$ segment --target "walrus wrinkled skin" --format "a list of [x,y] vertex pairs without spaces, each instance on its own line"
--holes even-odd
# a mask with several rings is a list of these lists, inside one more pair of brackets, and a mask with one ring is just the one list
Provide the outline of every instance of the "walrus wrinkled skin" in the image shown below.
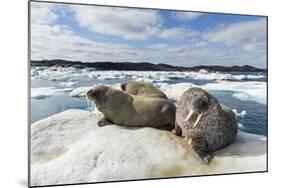
[[168,97],[159,89],[150,84],[142,82],[134,81],[129,81],[129,82],[121,84],[121,89],[126,92],[132,95],[135,95],[147,97],[159,98],[168,99]]
[[165,126],[169,125],[174,128],[176,106],[171,102],[167,100],[159,98],[153,98],[138,96],[131,95],[121,90],[102,85],[100,85],[92,89],[87,92],[87,96],[88,100],[93,101],[99,111],[103,113],[104,117],[98,121],[98,126],[104,126],[110,124],[115,124],[127,126],[148,127],[155,127],[160,128],[161,126]]
[[212,152],[216,150],[220,149],[234,142],[237,134],[238,128],[238,124],[235,115],[232,110],[224,105],[220,104],[216,98],[204,90],[200,88],[194,88],[189,89],[183,93],[178,102],[176,113],[175,129],[172,131],[176,134],[185,137],[187,143],[191,146],[193,154],[202,164],[207,164],[211,161],[212,157]]

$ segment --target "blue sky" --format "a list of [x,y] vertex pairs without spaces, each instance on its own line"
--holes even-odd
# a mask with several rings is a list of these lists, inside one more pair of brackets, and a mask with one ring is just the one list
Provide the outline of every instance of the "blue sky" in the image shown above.
[[207,65],[223,65],[227,66],[248,64],[259,67],[266,67],[266,18],[263,17],[189,12],[176,11],[124,8],[110,7],[77,5],[31,2],[31,56],[33,60],[50,59],[63,59],[87,62],[104,61],[123,62],[121,61],[140,62],[163,63],[184,66]]

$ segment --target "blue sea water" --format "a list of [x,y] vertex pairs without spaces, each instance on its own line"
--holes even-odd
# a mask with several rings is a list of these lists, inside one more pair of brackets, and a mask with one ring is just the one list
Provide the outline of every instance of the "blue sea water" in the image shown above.
[[[242,131],[262,135],[267,135],[267,106],[250,100],[244,101],[238,99],[233,97],[233,92],[225,91],[208,91],[212,94],[222,103],[228,106],[233,109],[237,109],[238,113],[244,110],[248,113],[243,117],[238,117],[238,122],[244,125],[239,129]],[[58,95],[54,95],[43,99],[31,99],[31,124],[39,120],[68,109],[76,109],[91,110],[91,106],[87,103],[85,99],[78,98],[69,96],[69,92],[65,92]],[[107,80],[99,80],[86,78],[79,81],[77,85],[72,87],[91,86],[98,83],[110,84],[126,82],[129,79]],[[37,79],[33,79],[31,82],[31,88],[49,87],[64,88],[60,85],[61,81],[54,81]],[[213,80],[197,80],[191,79],[185,78],[187,79],[172,79],[166,82],[170,84],[190,82],[198,85],[202,85],[214,82]],[[262,82],[267,81],[264,79],[253,80]],[[245,82],[242,79],[241,82]]]

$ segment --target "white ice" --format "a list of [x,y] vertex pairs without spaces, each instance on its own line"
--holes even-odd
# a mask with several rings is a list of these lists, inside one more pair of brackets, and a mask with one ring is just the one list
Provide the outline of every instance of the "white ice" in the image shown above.
[[106,181],[126,180],[197,175],[229,173],[236,173],[266,170],[266,137],[240,132],[239,132],[235,143],[215,153],[212,162],[208,165],[202,165],[192,156],[191,152],[187,147],[183,139],[167,131],[163,131],[151,128],[129,128],[113,125],[106,126],[101,128],[97,126],[97,121],[100,117],[86,111],[78,110],[68,110],[39,121],[31,125],[31,186],[48,185]]
[[70,87],[75,86],[79,83],[76,81],[70,81],[66,82],[60,82],[60,85],[64,87]]
[[85,87],[79,87],[72,90],[69,94],[69,96],[74,97],[85,97],[86,94],[88,90],[92,89],[94,87],[92,86],[89,86]]
[[58,95],[63,93],[68,92],[73,90],[73,88],[64,88],[48,87],[42,87],[38,88],[31,88],[31,98],[34,99],[42,99],[53,96],[54,95]]
[[237,109],[232,109],[232,110],[235,114],[237,117],[242,117],[243,119],[246,115],[248,113],[244,110],[243,110],[240,112],[237,111]]
[[249,100],[250,97],[248,97],[250,96],[244,93],[234,93],[232,96],[235,98],[239,99],[244,101]]
[[38,68],[32,68],[31,76],[36,76],[41,78],[50,80],[55,81],[65,81],[76,80],[74,81],[80,80],[84,78],[91,78],[99,80],[111,80],[127,78],[128,79],[139,79],[148,80],[151,82],[161,82],[170,81],[176,79],[188,78],[198,80],[241,80],[258,79],[265,78],[265,76],[260,74],[258,75],[254,75],[242,74],[236,75],[228,73],[214,72],[209,72],[203,69],[197,72],[192,71],[188,72],[183,72],[175,71],[171,72],[165,71],[99,71],[88,68],[81,69],[72,67],[64,68],[54,66],[56,67],[45,68],[41,68],[40,71],[37,71]]
[[250,100],[255,101],[262,104],[266,104],[266,84],[265,82],[261,82],[249,81],[245,82],[223,81],[216,81],[216,82],[203,85],[196,85],[192,83],[178,83],[174,84],[162,83],[157,83],[156,85],[167,94],[170,99],[176,100],[181,96],[183,92],[192,87],[200,87],[207,90],[214,91],[226,91],[235,92],[233,96],[242,100]]
[[239,128],[243,128],[243,124],[238,122],[238,126]]
[[266,104],[266,91],[267,91],[266,87],[266,82],[257,82],[253,81],[241,82],[219,81],[214,83],[209,83],[203,86],[204,89],[211,90],[231,91],[233,92],[240,93],[240,95],[236,95],[235,97],[241,97],[238,99],[245,100],[246,97],[244,96],[247,96],[247,100],[250,100],[255,101],[262,104]]
[[32,68],[30,73],[32,77],[37,76],[39,76],[39,74],[37,70],[33,68]]

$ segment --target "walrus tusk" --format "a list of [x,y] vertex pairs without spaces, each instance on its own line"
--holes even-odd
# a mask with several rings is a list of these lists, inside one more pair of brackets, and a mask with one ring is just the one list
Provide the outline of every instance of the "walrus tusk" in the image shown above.
[[88,99],[88,97],[86,97],[88,107],[89,106],[91,106],[91,109],[93,112],[94,108],[94,102]]
[[200,113],[197,118],[195,124],[194,122],[193,128],[195,128],[200,120],[203,114],[204,113]]
[[91,101],[92,111],[94,111],[95,107],[94,108],[94,103],[95,102]]
[[195,111],[191,110],[190,111],[187,116],[185,120],[186,121],[188,121],[190,119],[194,112]]

